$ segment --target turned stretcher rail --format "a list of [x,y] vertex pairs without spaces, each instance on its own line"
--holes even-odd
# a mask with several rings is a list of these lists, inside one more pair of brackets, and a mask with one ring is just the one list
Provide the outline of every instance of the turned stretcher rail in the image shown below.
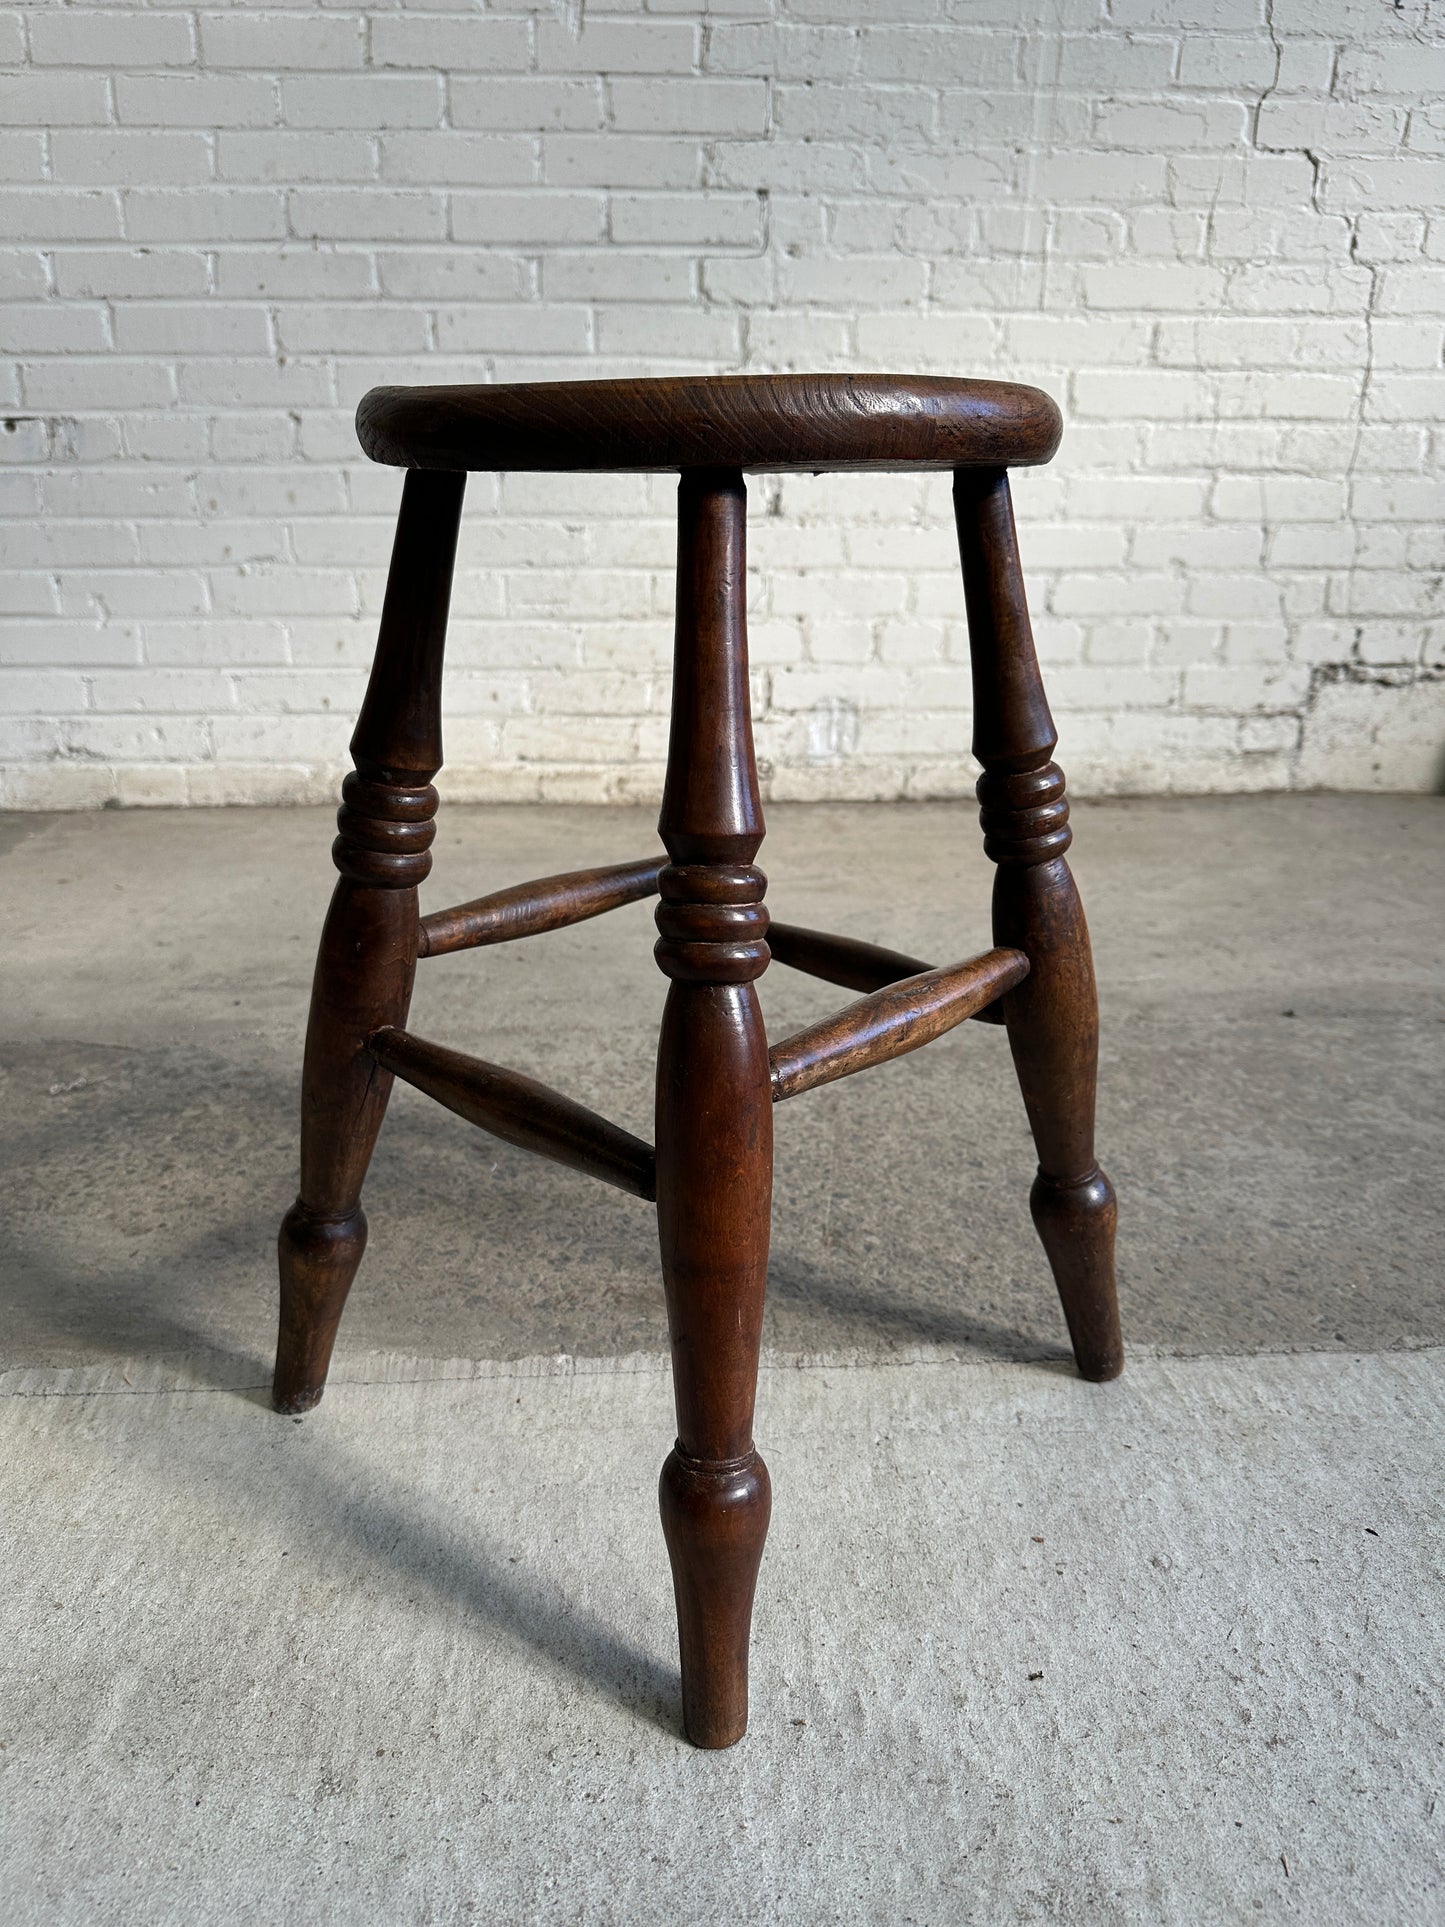
[[420,921],[419,957],[437,956],[464,949],[516,940],[574,924],[658,893],[658,876],[669,859],[661,855],[618,865],[561,874],[522,883],[469,902],[425,916]]
[[1022,951],[999,948],[960,964],[914,975],[876,991],[774,1046],[768,1055],[775,1103],[918,1049],[966,1020],[984,1005],[1023,981],[1029,972],[1029,960]]
[[603,1117],[528,1076],[432,1043],[396,1028],[385,1027],[372,1034],[368,1049],[380,1065],[477,1127],[516,1146],[551,1159],[651,1202],[655,1199],[655,1159],[652,1147]]
[[[910,977],[932,972],[936,967],[924,961],[852,938],[772,921],[767,937],[772,960],[841,987],[870,992]],[[970,1013],[976,1021],[1002,1024],[1002,1015],[996,1002]]]

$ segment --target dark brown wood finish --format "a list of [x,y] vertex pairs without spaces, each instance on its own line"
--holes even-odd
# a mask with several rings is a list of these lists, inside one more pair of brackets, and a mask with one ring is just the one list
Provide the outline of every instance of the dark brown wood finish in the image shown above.
[[581,922],[658,893],[658,878],[668,859],[652,857],[624,864],[557,875],[521,884],[421,918],[419,955],[427,958],[470,948],[518,940]]
[[[677,1600],[686,1735],[701,1747],[727,1747],[746,1731],[752,1602],[770,1515],[770,1483],[752,1434],[769,1240],[773,1102],[914,1050],[969,1017],[1005,1024],[1040,1162],[1030,1206],[1058,1285],[1081,1372],[1108,1379],[1124,1362],[1113,1278],[1114,1194],[1093,1153],[1097,1010],[1087,928],[1067,863],[1068,807],[1025,605],[1006,467],[1048,460],[1059,438],[1058,409],[1038,390],[1005,384],[891,376],[793,375],[373,391],[357,414],[364,446],[375,459],[408,467],[376,657],[352,749],[333,857],[340,873],[318,956],[303,1080],[301,1190],[280,1231],[281,1318],[273,1399],[282,1412],[304,1412],[321,1397],[338,1322],[367,1239],[361,1186],[396,1075],[486,1131],[656,1203],[677,1405],[677,1441],[660,1474],[660,1505]],[[769,1050],[754,984],[771,958],[764,876],[755,864],[764,829],[752,743],[745,621],[745,469],[907,468],[951,467],[969,623],[985,849],[996,865],[991,952],[943,970],[877,945],[784,924],[771,927],[771,955],[794,968],[867,995]],[[658,857],[536,880],[419,918],[416,888],[428,872],[441,755],[440,673],[465,469],[680,469],[674,705]],[[656,1149],[531,1078],[418,1038],[404,1030],[417,958],[540,934],[656,893],[657,963],[670,980],[657,1054]]]
[[615,1124],[525,1074],[488,1063],[387,1026],[374,1033],[369,1046],[377,1063],[479,1128],[503,1140],[601,1180],[647,1201],[656,1197],[653,1148]]
[[911,1052],[940,1037],[1023,980],[1029,974],[1029,959],[1019,950],[994,949],[978,958],[895,982],[773,1046],[769,1054],[774,1100],[783,1100]]
[[932,971],[935,965],[855,939],[769,920],[768,941],[772,960],[824,981],[859,991],[873,991],[900,980]]
[[[854,939],[770,920],[768,938],[772,960],[819,979],[852,989],[871,992],[906,978],[931,972],[937,967],[894,951]],[[1003,1020],[996,1001],[968,1013],[973,1020],[1001,1025]]]
[[746,1730],[748,1645],[754,1589],[769,1518],[771,1484],[753,1444],[752,1425],[769,1243],[772,1171],[772,1104],[766,1035],[753,982],[767,966],[765,877],[752,865],[764,832],[751,735],[744,602],[746,490],[738,471],[685,473],[680,484],[675,670],[669,759],[659,830],[672,861],[661,877],[656,961],[671,980],[659,1040],[656,1115],[658,1224],[673,1358],[678,1436],[661,1476],[660,1502],[677,1597],[686,1735],[699,1747],[727,1747]]
[[1040,1164],[1030,1199],[1032,1215],[1055,1275],[1080,1372],[1097,1381],[1117,1376],[1124,1361],[1114,1273],[1115,1193],[1094,1155],[1094,1120],[1098,1030],[1095,981],[1084,911],[1065,857],[1071,840],[1063,773],[1051,759],[1057,739],[1037,664],[1025,597],[1007,473],[960,469],[953,486],[973,663],[974,753],[985,770],[978,783],[986,852],[997,866],[992,913],[995,944],[1024,951],[1033,966],[1027,979],[1003,999],[1001,1008]]
[[414,471],[405,482],[380,630],[367,696],[350,746],[356,770],[345,781],[333,855],[339,876],[320,942],[303,1070],[300,1191],[279,1235],[280,1323],[272,1399],[280,1412],[304,1412],[320,1400],[345,1299],[364,1251],[367,1229],[360,1193],[392,1084],[367,1050],[367,1039],[379,1025],[403,1023],[409,1005],[418,945],[417,887],[429,872],[437,797],[430,780],[441,766],[440,677],[464,476]]
[[877,374],[798,374],[374,389],[362,400],[357,415],[358,436],[371,459],[399,466],[469,470],[657,471],[728,467],[776,472],[1026,465],[1048,462],[1059,442],[1062,420],[1052,398],[1032,387],[987,381]]

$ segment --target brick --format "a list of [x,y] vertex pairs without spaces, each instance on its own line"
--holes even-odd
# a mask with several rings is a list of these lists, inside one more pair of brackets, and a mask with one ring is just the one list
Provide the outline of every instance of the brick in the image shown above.
[[1424,42],[1414,36],[1391,44],[1366,36],[1363,44],[1341,48],[1336,70],[1336,86],[1345,95],[1377,93],[1398,96],[1410,101],[1445,91],[1445,45]]
[[223,710],[236,706],[233,680],[223,669],[154,667],[101,670],[91,679],[96,710],[117,714],[132,712],[184,714],[198,710]]
[[221,179],[274,183],[288,187],[299,180],[307,183],[369,181],[378,174],[378,143],[373,135],[358,132],[336,133],[297,133],[269,130],[259,133],[223,131],[216,140],[216,173]]
[[1033,171],[1034,191],[1044,200],[1070,205],[1098,201],[1114,206],[1134,202],[1156,202],[1164,198],[1167,176],[1165,161],[1159,155],[1086,152],[1044,157]]
[[285,204],[278,191],[216,186],[198,189],[127,189],[122,196],[126,237],[136,242],[197,241],[211,243],[282,238],[286,231]]
[[1422,266],[1418,267],[1388,267],[1381,275],[1380,312],[1393,315],[1436,315],[1445,309],[1445,266]]
[[139,247],[131,249],[88,249],[79,253],[59,253],[55,262],[56,289],[65,298],[123,300],[129,298],[154,298],[205,294],[210,286],[210,269],[205,255],[197,251]]
[[15,354],[32,353],[53,354],[102,352],[112,344],[106,311],[97,307],[63,306],[57,301],[34,306],[7,304],[0,308],[0,352]]
[[142,359],[86,358],[78,357],[21,363],[19,368],[22,393],[27,407],[57,413],[78,410],[112,410],[169,406],[176,397],[176,376],[171,366]]
[[1095,114],[1095,135],[1103,145],[1112,149],[1136,149],[1152,155],[1173,148],[1215,149],[1232,147],[1243,141],[1246,131],[1246,110],[1242,102],[1222,100],[1176,99],[1145,102],[1101,102]]
[[184,361],[175,371],[181,402],[202,407],[259,405],[267,408],[324,405],[335,400],[332,369],[322,361],[249,361],[236,359]]
[[40,183],[46,176],[45,138],[39,131],[22,133],[0,131],[0,182],[13,183]]
[[816,259],[783,262],[780,271],[780,288],[788,300],[808,305],[840,306],[847,309],[893,307],[921,299],[926,285],[926,266],[921,262],[890,257],[856,258],[844,260]]
[[384,180],[421,184],[516,185],[531,183],[538,173],[533,140],[515,136],[486,137],[453,132],[401,132],[383,135],[380,145],[381,175]]
[[542,294],[546,300],[621,300],[669,302],[691,302],[695,297],[696,273],[691,261],[645,253],[627,253],[616,248],[587,254],[548,253],[542,262]]
[[57,129],[51,136],[52,178],[57,182],[113,185],[142,178],[154,184],[205,182],[212,176],[211,142],[205,133],[107,129],[91,131]]
[[495,304],[470,304],[457,308],[437,309],[437,340],[444,353],[516,353],[585,355],[593,344],[590,309],[552,302],[527,305]]
[[758,196],[716,194],[660,195],[615,194],[611,197],[610,236],[623,245],[654,244],[667,245],[756,247],[762,244],[762,208]]
[[1309,670],[1303,666],[1240,665],[1226,666],[1202,666],[1184,670],[1183,700],[1188,707],[1221,710],[1236,713],[1245,708],[1282,709],[1297,707],[1309,693]]
[[[1183,37],[1179,53],[1177,81],[1182,88],[1237,91],[1256,94],[1275,87],[1281,52],[1266,34],[1239,36],[1190,33]],[[1326,68],[1322,84],[1327,89],[1330,69]]]
[[116,113],[123,124],[170,129],[181,127],[258,127],[275,125],[278,108],[278,84],[266,75],[152,75],[120,72],[115,78]]
[[265,309],[229,306],[215,303],[154,305],[136,302],[118,308],[115,323],[115,345],[119,353],[174,355],[253,355],[270,353],[272,345],[270,321]]
[[1165,89],[1172,81],[1179,56],[1178,40],[1166,35],[1141,35],[1099,31],[1086,34],[1066,33],[1040,46],[1029,58],[1031,66],[1050,59],[1056,63],[1057,85],[1090,93],[1096,91],[1152,93]]
[[1438,370],[1426,375],[1377,374],[1371,378],[1364,396],[1364,413],[1367,419],[1378,421],[1413,421],[1439,423],[1445,405],[1445,371]]
[[21,670],[0,668],[0,713],[11,716],[22,715],[54,716],[86,710],[89,706],[89,681],[78,673],[55,670]]
[[1336,44],[1330,39],[1308,40],[1292,36],[1281,41],[1278,71],[1274,89],[1276,94],[1303,93],[1327,94],[1331,87],[1337,55]]
[[120,204],[114,191],[43,187],[35,190],[0,189],[0,231],[11,241],[33,240],[50,243],[118,238],[121,232]]
[[285,199],[290,232],[300,239],[373,241],[440,240],[447,232],[446,199],[440,191],[388,189],[355,190],[295,189]]
[[[939,114],[936,93],[924,87],[876,87],[855,83],[841,86],[824,83],[815,85],[775,85],[772,91],[773,124],[785,140],[905,139],[931,134]],[[740,82],[715,84],[721,87],[751,90],[756,124],[728,124],[719,131],[761,132],[766,124],[766,92],[762,82]],[[736,96],[740,105],[748,98],[740,92]]]
[[438,74],[329,75],[285,77],[281,83],[281,106],[283,122],[294,128],[357,129],[380,131],[398,128],[440,126],[444,104],[444,83]]
[[1174,29],[1201,29],[1209,33],[1238,33],[1264,29],[1266,18],[1266,0],[1111,0],[1110,19],[1114,26],[1124,29],[1159,27]]
[[635,134],[610,133],[600,137],[546,134],[542,143],[542,177],[548,185],[560,187],[631,187],[660,190],[687,187],[700,183],[702,175],[702,146],[697,140]]
[[1262,147],[1286,149],[1317,149],[1324,154],[1388,154],[1399,147],[1405,134],[1406,107],[1373,100],[1309,100],[1284,98],[1265,101],[1259,109],[1256,138]]
[[27,300],[46,295],[50,290],[50,275],[46,256],[36,249],[0,248],[0,300]]
[[1114,266],[1086,266],[1083,271],[1084,296],[1089,306],[1104,309],[1146,309],[1168,312],[1191,311],[1214,312],[1223,304],[1226,282],[1222,269],[1198,264],[1161,264],[1150,262],[1136,262]]
[[451,196],[451,232],[456,240],[523,247],[536,247],[601,240],[606,206],[601,196],[548,191],[544,192],[501,194],[459,193]]
[[537,29],[537,67],[540,72],[667,75],[688,74],[695,66],[699,48],[699,30],[689,23],[609,21],[588,17],[576,35],[558,21],[540,20]]
[[360,15],[255,11],[248,9],[200,14],[201,58],[207,67],[278,71],[296,69],[344,70],[363,66],[365,58],[365,25]]
[[1445,157],[1328,159],[1323,166],[1322,204],[1328,209],[1350,212],[1366,209],[1430,208],[1438,205],[1445,190]]
[[1362,213],[1354,221],[1355,257],[1364,262],[1389,261],[1408,261],[1420,255],[1425,243],[1426,222],[1423,215],[1411,211]]
[[378,68],[436,68],[447,73],[468,69],[489,72],[524,72],[531,62],[531,34],[526,20],[468,18],[462,15],[423,17],[376,14],[371,23],[372,64]]
[[861,49],[862,37],[853,30],[760,21],[733,24],[709,22],[704,45],[702,64],[704,71],[761,78],[831,80],[850,79],[864,63]]
[[507,301],[530,293],[531,275],[527,265],[519,258],[492,251],[449,246],[444,250],[410,249],[403,251],[380,250],[376,256],[376,270],[383,291],[389,296],[428,301]]
[[643,307],[633,312],[604,308],[597,319],[597,344],[601,354],[650,356],[663,359],[732,366],[737,363],[740,347],[739,321],[734,315],[697,313],[674,307],[661,314]]
[[36,126],[45,127],[102,124],[109,118],[109,86],[104,74],[61,74],[23,73],[0,76],[0,127]]
[[762,81],[700,78],[696,79],[616,80],[610,86],[612,124],[620,131],[666,134],[684,132],[694,135],[742,136],[761,134],[767,125],[768,89]]
[[510,75],[500,79],[453,76],[449,88],[452,126],[462,129],[477,129],[495,133],[511,130],[530,134],[559,130],[598,130],[603,124],[602,84],[597,78],[558,79],[550,77]]
[[30,60],[37,66],[160,68],[190,66],[195,60],[194,28],[187,14],[153,11],[88,9],[69,7],[39,7],[31,13],[29,27]]

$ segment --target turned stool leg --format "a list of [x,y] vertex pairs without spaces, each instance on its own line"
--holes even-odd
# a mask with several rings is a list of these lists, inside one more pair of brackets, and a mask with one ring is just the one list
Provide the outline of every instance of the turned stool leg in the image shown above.
[[1030,1206],[1061,1297],[1079,1370],[1090,1380],[1114,1378],[1124,1365],[1114,1274],[1115,1193],[1094,1157],[1094,1118],[1098,1027],[1095,983],[1086,921],[1065,856],[1071,840],[1062,771],[1050,760],[1057,739],[1040,678],[1025,598],[1006,471],[961,469],[955,476],[954,499],[963,568],[973,669],[975,754],[985,771],[978,784],[986,852],[998,866],[993,897],[993,942],[1027,952],[1031,975],[1002,1001],[1010,1045],[1040,1163]]
[[369,1054],[366,1040],[381,1025],[402,1025],[408,1008],[418,949],[418,885],[429,872],[437,796],[429,781],[441,766],[440,683],[447,612],[465,475],[412,470],[405,482],[376,654],[366,697],[351,745],[356,771],[345,780],[333,856],[339,876],[321,939],[313,986],[303,1073],[300,1193],[280,1228],[280,1319],[272,1401],[281,1412],[302,1413],[320,1401],[344,1302],[365,1248],[367,1227],[359,1196],[393,1082]]
[[673,1359],[678,1437],[661,1475],[660,1501],[677,1602],[686,1736],[701,1747],[725,1747],[743,1737],[748,1713],[748,1651],[753,1595],[771,1508],[767,1469],[753,1447],[752,1425],[769,1243],[772,1171],[772,1107],[766,1034],[753,982],[768,965],[763,874],[752,866],[764,829],[751,739],[744,605],[746,491],[740,472],[687,472],[680,485],[676,659],[668,772],[659,828],[672,863],[661,873],[656,959],[671,981],[659,1041],[655,1118],[658,1221]]

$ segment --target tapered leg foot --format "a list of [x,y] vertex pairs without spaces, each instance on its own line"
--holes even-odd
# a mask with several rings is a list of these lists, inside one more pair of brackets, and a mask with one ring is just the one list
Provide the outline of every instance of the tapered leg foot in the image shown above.
[[1113,1186],[1101,1170],[1096,1169],[1089,1179],[1062,1186],[1040,1172],[1031,1188],[1030,1201],[1032,1218],[1048,1258],[1063,1307],[1079,1372],[1086,1379],[1102,1382],[1118,1377],[1124,1366],[1124,1353],[1114,1274],[1114,1247],[1117,1207]]
[[675,1449],[663,1465],[659,1491],[663,1528],[672,1569],[677,1610],[683,1685],[684,1732],[695,1746],[711,1749],[727,1748],[742,1738],[748,1725],[748,1656],[754,1592],[770,1517],[771,1489],[767,1468],[757,1452],[732,1462],[710,1463],[689,1458]]
[[314,1409],[322,1396],[336,1335],[349,1290],[363,1256],[367,1238],[367,1221],[360,1207],[336,1217],[312,1212],[298,1199],[283,1221],[278,1241],[280,1281],[280,1317],[272,1397],[276,1411],[295,1415]]

